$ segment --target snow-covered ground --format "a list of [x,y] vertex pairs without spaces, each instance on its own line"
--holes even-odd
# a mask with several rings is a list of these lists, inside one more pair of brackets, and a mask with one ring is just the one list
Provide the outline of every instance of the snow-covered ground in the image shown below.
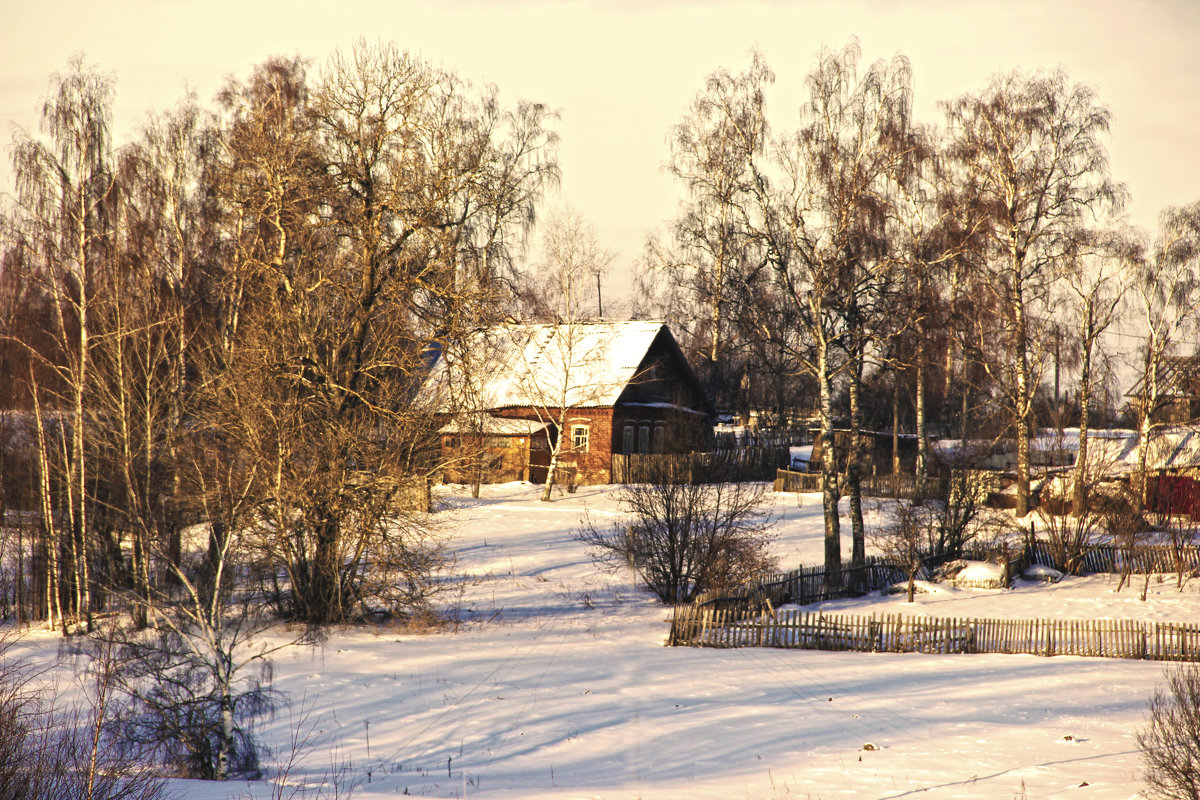
[[[313,735],[302,775],[309,779],[345,762],[357,797],[524,798],[806,798],[1137,798],[1141,761],[1134,738],[1164,666],[1147,662],[1063,657],[838,653],[757,649],[724,650],[663,647],[669,611],[632,585],[630,575],[600,573],[572,534],[586,509],[595,522],[618,513],[609,488],[589,487],[542,504],[528,483],[486,487],[477,501],[460,491],[444,494],[444,516],[458,556],[458,583],[448,600],[455,623],[434,633],[368,627],[340,629],[319,649],[293,649],[275,659],[275,686],[290,695],[293,707],[261,725],[262,740],[284,757],[291,730],[305,711]],[[1181,595],[1170,582],[1153,582],[1145,604],[1129,589],[1115,594],[1116,579],[1095,577],[1052,584],[1023,582],[1014,590],[938,590],[907,606],[900,595],[824,604],[828,611],[1002,617],[1105,617],[1200,621],[1200,598],[1193,583]],[[773,495],[781,567],[820,563],[823,544],[818,496]],[[267,797],[266,786],[174,781],[182,797]],[[58,641],[50,634],[32,634],[18,646],[22,651],[52,655]]]

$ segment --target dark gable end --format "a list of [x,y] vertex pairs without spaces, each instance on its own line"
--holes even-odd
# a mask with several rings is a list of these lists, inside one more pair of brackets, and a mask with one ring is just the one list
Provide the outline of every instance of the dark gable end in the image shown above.
[[716,410],[667,326],[662,324],[639,364],[634,377],[622,391],[615,405],[620,406],[655,404],[667,404],[680,406],[708,417],[709,422],[716,417]]

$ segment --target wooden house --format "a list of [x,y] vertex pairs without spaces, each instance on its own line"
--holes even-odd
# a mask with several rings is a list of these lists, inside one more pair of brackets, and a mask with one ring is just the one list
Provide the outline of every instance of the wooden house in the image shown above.
[[449,343],[440,351],[422,393],[447,420],[441,431],[443,455],[452,466],[446,472],[447,480],[462,480],[475,469],[484,482],[515,480],[544,481],[553,448],[561,441],[558,482],[580,484],[611,483],[613,455],[636,453],[678,453],[705,449],[711,441],[715,410],[666,325],[661,322],[626,321],[547,324],[507,324],[483,331],[465,342]]
[[[1161,388],[1156,401],[1149,411],[1150,418],[1154,424],[1185,425],[1200,420],[1200,356],[1171,356],[1162,358],[1158,383]],[[1130,398],[1130,406],[1137,414],[1141,410],[1143,381],[1139,379],[1126,395]]]

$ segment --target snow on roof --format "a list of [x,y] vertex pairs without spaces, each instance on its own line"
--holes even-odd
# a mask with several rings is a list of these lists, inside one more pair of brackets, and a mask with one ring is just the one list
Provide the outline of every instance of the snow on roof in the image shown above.
[[600,408],[613,406],[635,375],[655,338],[664,326],[662,322],[627,321],[547,324],[505,324],[480,332],[460,346],[448,345],[432,370],[424,391],[440,410],[485,409],[528,407]]
[[[1186,427],[1156,429],[1150,441],[1147,456],[1147,468],[1153,470],[1167,470],[1200,467],[1200,430]],[[1088,462],[1095,467],[1113,474],[1124,474],[1138,470],[1140,457],[1139,434],[1131,430],[1102,430],[1089,432]],[[1073,440],[1066,445],[1073,452],[1078,452],[1078,429],[1072,429],[1063,433],[1073,435]]]
[[443,434],[457,434],[463,432],[497,436],[530,436],[540,432],[547,427],[547,423],[530,420],[510,419],[486,415],[480,421],[478,427],[467,423],[460,424],[459,420],[453,420],[438,431]]
[[[1127,474],[1139,468],[1139,435],[1136,431],[1120,429],[1101,429],[1088,431],[1088,462],[1095,468],[1109,474]],[[1200,468],[1200,429],[1188,427],[1174,427],[1156,429],[1150,442],[1146,466],[1151,470],[1164,470]],[[1069,428],[1062,431],[1043,430],[1031,440],[1031,447],[1034,451],[1078,454],[1079,448],[1079,428]],[[964,449],[959,440],[941,440],[932,443],[935,450],[944,455],[955,455]],[[993,442],[976,441],[967,443],[967,448],[985,452],[996,446]]]

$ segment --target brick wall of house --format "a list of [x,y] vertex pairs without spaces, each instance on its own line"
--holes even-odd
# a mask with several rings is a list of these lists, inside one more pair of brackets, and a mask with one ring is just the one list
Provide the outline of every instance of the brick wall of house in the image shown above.
[[[573,480],[577,484],[599,484],[611,482],[611,458],[613,451],[613,427],[612,422],[613,408],[585,408],[569,410],[563,435],[567,437],[567,441],[560,453],[560,464],[568,470],[562,474],[569,476],[571,470],[575,472]],[[575,425],[587,426],[588,430],[588,449],[583,452],[576,452],[571,446],[571,437]],[[540,419],[532,408],[509,408],[495,413],[499,416],[521,419]],[[560,476],[559,481],[566,482]]]
[[569,412],[566,427],[566,436],[571,435],[573,425],[586,425],[589,429],[589,440],[587,452],[578,453],[563,451],[563,460],[574,463],[576,470],[576,482],[583,484],[611,483],[611,462],[613,437],[612,422],[613,411],[610,407],[603,409],[576,409]]

